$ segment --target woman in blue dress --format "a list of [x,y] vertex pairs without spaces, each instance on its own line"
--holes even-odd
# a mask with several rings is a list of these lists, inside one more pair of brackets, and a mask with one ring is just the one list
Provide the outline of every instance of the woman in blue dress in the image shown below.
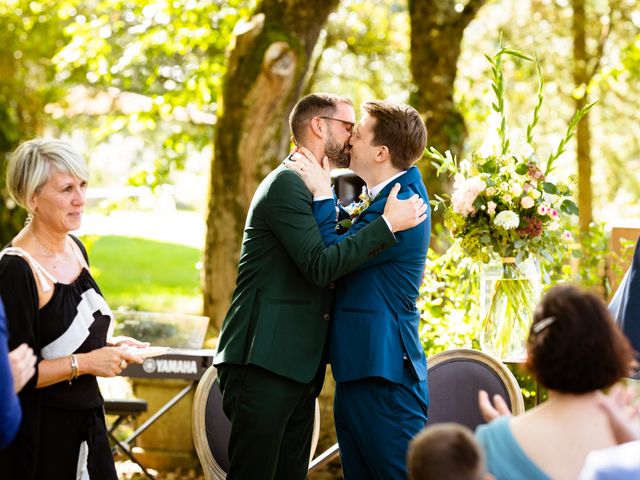
[[604,303],[595,295],[572,286],[562,285],[550,289],[537,307],[527,343],[528,353],[526,367],[535,376],[538,383],[549,390],[549,400],[518,417],[504,416],[477,428],[476,437],[486,452],[488,469],[497,479],[519,480],[577,479],[589,452],[613,446],[617,443],[606,413],[600,406],[600,390],[611,386],[630,373],[633,356],[630,344],[614,323]]

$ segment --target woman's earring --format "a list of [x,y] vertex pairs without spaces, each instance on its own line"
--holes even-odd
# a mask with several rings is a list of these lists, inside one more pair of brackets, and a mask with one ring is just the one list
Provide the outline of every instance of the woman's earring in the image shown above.
[[34,215],[33,213],[29,212],[25,220],[24,224],[25,228],[27,226],[33,221]]

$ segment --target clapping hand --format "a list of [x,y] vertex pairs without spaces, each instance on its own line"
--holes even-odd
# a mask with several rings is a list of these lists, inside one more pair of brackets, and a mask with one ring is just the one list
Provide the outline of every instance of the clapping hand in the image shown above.
[[511,416],[512,414],[506,402],[501,396],[497,394],[493,396],[493,405],[487,392],[483,390],[479,390],[478,395],[478,401],[481,414],[485,421],[489,422],[501,416]]
[[617,384],[612,387],[607,395],[600,393],[598,395],[598,405],[607,415],[614,437],[619,444],[640,439],[640,432],[637,427],[637,421],[634,429],[632,425],[640,416],[640,405],[635,397],[635,393],[632,389],[621,384]]

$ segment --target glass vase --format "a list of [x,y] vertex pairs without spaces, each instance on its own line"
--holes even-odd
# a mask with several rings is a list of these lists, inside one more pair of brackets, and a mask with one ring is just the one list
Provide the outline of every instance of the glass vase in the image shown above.
[[482,328],[480,336],[480,345],[484,352],[502,361],[509,362],[523,362],[526,356],[526,342],[532,320],[533,311],[541,295],[541,277],[539,263],[535,258],[531,257],[517,264],[514,257],[505,257],[482,266],[480,281],[480,310],[482,321]]

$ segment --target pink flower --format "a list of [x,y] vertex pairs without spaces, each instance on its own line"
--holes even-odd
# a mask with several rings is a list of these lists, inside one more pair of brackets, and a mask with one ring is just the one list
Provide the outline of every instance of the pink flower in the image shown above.
[[553,219],[557,219],[559,215],[558,214],[557,210],[553,209],[549,209],[548,213]]
[[544,205],[540,205],[537,210],[538,214],[540,215],[544,215],[548,213],[549,209],[548,207]]
[[453,211],[462,215],[467,216],[476,212],[476,208],[473,205],[477,197],[486,187],[486,183],[476,176],[462,181],[456,182],[456,187],[452,196],[452,201]]
[[489,215],[493,215],[495,212],[497,205],[495,202],[491,201],[490,200],[487,204],[487,212]]
[[566,230],[565,230],[562,235],[565,240],[572,240],[573,238],[572,233]]
[[543,180],[545,177],[542,171],[535,164],[531,163],[528,166],[528,173],[530,177],[536,180]]

